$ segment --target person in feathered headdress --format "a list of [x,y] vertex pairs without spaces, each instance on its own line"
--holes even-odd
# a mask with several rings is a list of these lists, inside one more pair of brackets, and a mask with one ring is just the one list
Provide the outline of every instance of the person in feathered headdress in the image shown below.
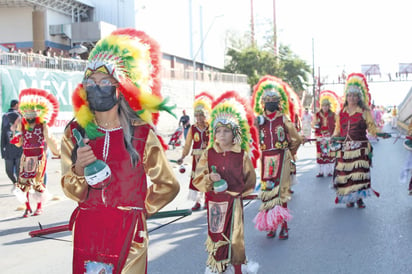
[[336,154],[336,163],[333,184],[337,196],[334,203],[346,203],[346,207],[353,207],[355,202],[360,209],[365,207],[363,199],[374,194],[379,197],[379,194],[371,188],[371,183],[370,168],[372,161],[372,147],[367,137],[367,133],[375,137],[377,134],[377,129],[375,125],[368,106],[370,105],[370,97],[368,85],[365,76],[360,73],[353,73],[347,76],[344,92],[345,101],[342,109],[336,119],[336,125],[333,135],[339,137],[344,137],[345,139]]
[[20,169],[18,182],[14,193],[18,199],[25,202],[26,208],[23,217],[28,217],[32,210],[30,204],[29,191],[34,188],[35,194],[32,196],[37,203],[37,208],[33,215],[38,215],[42,214],[42,203],[47,199],[47,195],[46,187],[44,183],[44,177],[46,170],[47,159],[46,152],[46,144],[55,156],[60,157],[60,152],[55,139],[49,131],[49,127],[53,124],[58,114],[59,108],[59,104],[55,96],[41,89],[29,88],[21,91],[19,95],[19,110],[23,117],[19,123],[15,124],[12,129],[14,137],[11,142],[23,148],[23,153],[20,162]]
[[[88,63],[82,83],[78,85],[72,96],[75,120],[66,127],[62,143],[62,186],[65,194],[80,204],[73,214],[71,224],[74,228],[73,273],[79,273],[100,269],[115,273],[146,273],[148,236],[146,226],[146,218],[157,212],[175,198],[179,190],[179,184],[165,156],[163,145],[152,128],[158,120],[159,111],[172,111],[161,97],[159,75],[161,58],[158,44],[144,32],[131,29],[119,29],[99,41],[89,55]],[[111,176],[104,181],[91,183],[85,176],[85,168],[97,159],[104,161],[111,171]],[[85,146],[78,146],[72,132],[75,128],[84,135]],[[152,185],[147,187],[146,175],[150,177]]]
[[256,174],[248,152],[250,148],[250,129],[246,114],[247,108],[233,96],[233,92],[229,92],[221,96],[221,101],[212,108],[210,123],[210,139],[208,148],[202,155],[198,163],[193,184],[200,191],[206,193],[208,224],[208,237],[205,244],[208,255],[206,273],[221,273],[232,270],[230,273],[257,273],[258,263],[246,262],[246,257],[244,244],[243,205],[242,198],[253,192],[256,181]]
[[335,121],[336,117],[335,112],[340,110],[340,104],[339,97],[332,91],[328,90],[324,90],[320,92],[319,98],[321,109],[315,114],[315,118],[311,124],[315,131],[316,143],[316,147],[317,155],[316,153],[317,163],[319,167],[319,171],[316,177],[322,177],[327,174],[329,177],[333,176],[334,165],[335,159],[335,152],[330,149],[331,145],[330,138],[333,134],[335,126]]
[[192,151],[192,171],[190,177],[189,192],[188,199],[195,201],[192,211],[200,210],[204,202],[204,195],[193,186],[193,180],[198,160],[199,161],[200,157],[207,146],[209,141],[209,125],[208,120],[210,115],[212,102],[214,98],[211,94],[205,91],[195,96],[195,100],[193,106],[196,123],[190,126],[185,142],[181,157],[177,161],[178,164],[182,164],[185,157]]
[[290,98],[285,87],[280,79],[273,76],[265,76],[254,86],[253,101],[253,108],[258,116],[257,121],[257,126],[259,131],[261,155],[261,190],[260,197],[262,202],[257,215],[254,220],[255,226],[258,230],[267,232],[267,237],[272,238],[276,236],[277,227],[281,225],[281,230],[279,235],[279,239],[288,239],[288,233],[287,222],[291,217],[287,208],[287,202],[291,199],[290,194],[290,187],[292,179],[291,175],[293,163],[293,157],[302,141],[301,137],[296,130],[294,125],[289,118],[293,109]]

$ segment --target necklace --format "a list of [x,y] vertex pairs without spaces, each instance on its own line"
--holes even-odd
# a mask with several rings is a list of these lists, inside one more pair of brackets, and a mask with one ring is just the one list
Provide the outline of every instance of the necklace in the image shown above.
[[107,160],[108,155],[109,151],[110,143],[110,133],[114,131],[116,131],[122,129],[122,127],[119,127],[111,129],[106,129],[99,126],[98,128],[103,131],[105,132],[105,136],[102,157],[103,155],[104,162],[108,161]]
[[118,120],[119,119],[115,119],[111,121],[107,121],[103,122],[104,121],[98,121],[95,117],[95,123],[100,127],[98,128],[103,128],[105,129],[118,127],[120,123]]

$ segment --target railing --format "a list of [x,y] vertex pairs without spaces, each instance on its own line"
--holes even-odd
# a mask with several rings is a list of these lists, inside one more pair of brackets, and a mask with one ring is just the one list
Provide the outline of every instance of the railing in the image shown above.
[[[196,81],[207,82],[219,82],[242,83],[247,83],[247,75],[241,74],[237,74],[225,73],[213,71],[199,71],[199,70],[195,72]],[[194,77],[193,70],[185,70],[167,69],[163,68],[162,73],[162,78],[166,79],[187,80],[193,80]]]
[[8,53],[0,52],[0,65],[21,67],[36,68],[42,68],[59,70],[68,71],[84,71],[86,67],[87,61],[72,58],[54,57],[50,57],[38,54],[12,53]]
[[[32,68],[41,68],[68,71],[84,71],[88,61],[78,59],[57,57],[49,57],[38,54],[10,53],[0,52],[0,65],[7,66],[25,67]],[[195,75],[196,81],[209,82],[247,83],[247,76],[242,74],[223,73],[214,71],[201,71],[197,70]],[[167,68],[163,68],[161,77],[165,79],[188,80],[193,80],[194,75],[192,70],[178,70]]]

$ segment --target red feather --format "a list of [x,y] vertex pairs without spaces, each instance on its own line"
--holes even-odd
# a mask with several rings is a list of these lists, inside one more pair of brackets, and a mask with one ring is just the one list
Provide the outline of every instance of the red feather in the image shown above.
[[87,102],[87,101],[80,97],[80,90],[83,89],[83,85],[82,84],[78,84],[74,91],[72,95],[72,101],[74,109],[77,112],[80,108],[82,106],[88,103]]
[[208,92],[206,91],[204,91],[195,96],[195,100],[199,99],[200,98],[205,97],[209,99],[211,103],[212,101],[213,103],[214,98],[213,95],[212,95]]
[[45,114],[46,116],[50,115],[50,117],[47,123],[48,126],[52,126],[58,114],[59,110],[59,104],[57,99],[53,94],[49,93],[45,90],[33,88],[27,88],[29,89],[24,89],[20,92],[19,97],[19,101],[26,101],[23,99],[27,96],[35,96],[39,98],[43,98],[49,102],[52,106],[52,109],[50,109],[51,113],[47,113]]
[[152,68],[152,72],[151,74],[153,83],[152,86],[152,93],[161,97],[161,82],[160,78],[161,64],[161,57],[160,48],[157,42],[145,33],[145,32],[130,28],[125,28],[119,29],[111,33],[114,35],[126,35],[139,38],[143,43],[149,45],[150,56],[151,60]]
[[257,161],[260,155],[259,149],[259,145],[258,132],[254,125],[255,117],[250,105],[247,99],[241,96],[235,91],[226,91],[213,101],[212,108],[213,108],[218,104],[228,99],[234,99],[238,102],[243,106],[246,113],[246,117],[250,130],[250,134],[252,139],[252,143],[250,145],[250,149],[252,152],[252,156],[251,160],[255,168],[257,167]]

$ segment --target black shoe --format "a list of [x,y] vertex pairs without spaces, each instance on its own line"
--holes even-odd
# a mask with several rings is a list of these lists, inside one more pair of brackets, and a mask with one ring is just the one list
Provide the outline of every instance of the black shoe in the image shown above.
[[356,202],[359,209],[360,208],[365,208],[366,206],[363,201],[364,200],[360,199]]
[[346,204],[347,209],[348,208],[350,208],[354,207],[354,202],[350,202]]

